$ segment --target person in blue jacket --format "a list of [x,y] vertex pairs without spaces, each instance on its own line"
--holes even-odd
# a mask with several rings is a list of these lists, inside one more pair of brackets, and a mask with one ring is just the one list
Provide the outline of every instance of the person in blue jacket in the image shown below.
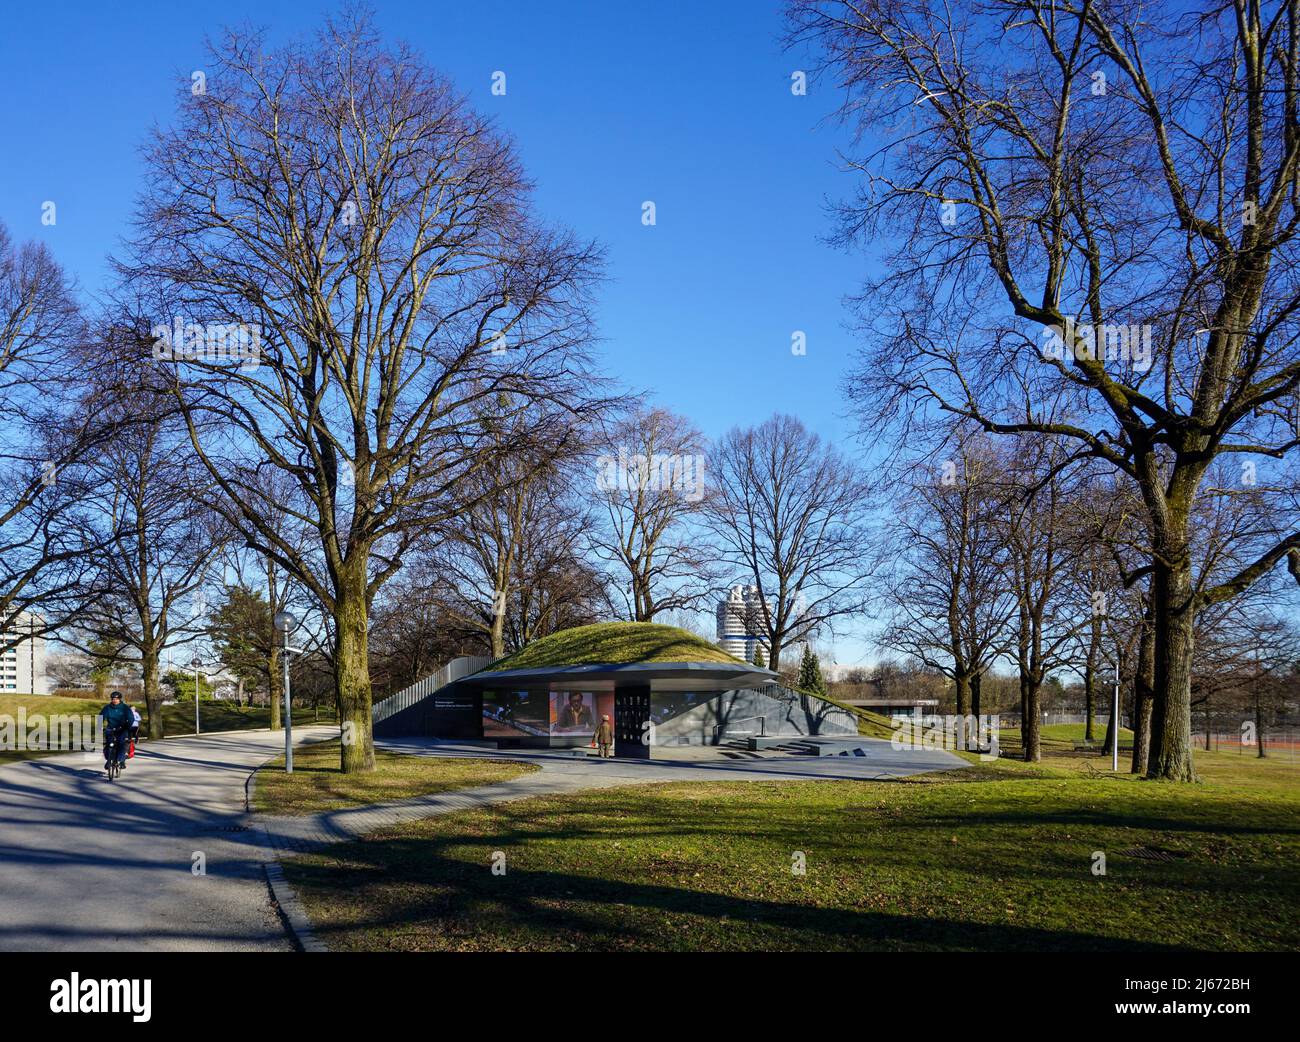
[[[127,747],[127,736],[133,723],[133,714],[131,708],[124,703],[121,692],[113,691],[110,695],[110,702],[101,711],[100,716],[104,721],[105,751],[111,739],[116,739],[116,758],[121,769],[125,766]],[[110,765],[106,757],[105,769]]]

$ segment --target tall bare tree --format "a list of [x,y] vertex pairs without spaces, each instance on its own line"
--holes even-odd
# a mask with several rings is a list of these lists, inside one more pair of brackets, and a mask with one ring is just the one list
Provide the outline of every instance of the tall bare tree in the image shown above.
[[83,524],[82,496],[87,486],[81,465],[108,430],[100,421],[97,396],[86,378],[88,337],[72,286],[46,246],[37,243],[15,244],[5,226],[0,223],[0,651],[25,637],[49,635],[77,616],[94,597],[89,552],[95,549]]
[[1199,591],[1193,585],[1191,518],[1208,469],[1219,456],[1285,473],[1293,487],[1300,357],[1296,344],[1300,275],[1297,263],[1300,77],[1300,20],[1294,0],[1224,3],[1189,12],[1181,6],[1043,0],[992,0],[974,7],[923,0],[792,0],[793,37],[818,47],[829,72],[846,91],[844,114],[881,148],[851,158],[868,183],[843,210],[842,233],[892,244],[886,275],[870,284],[863,300],[873,339],[849,388],[872,428],[914,442],[938,416],[963,415],[991,432],[1053,434],[1129,477],[1141,499],[1152,552],[1141,573],[1152,577],[1157,735],[1148,770],[1153,776],[1192,781],[1190,702],[1195,616],[1204,606],[1237,596],[1300,545],[1294,518],[1236,572]]
[[94,561],[99,596],[81,624],[101,642],[107,642],[139,664],[147,709],[150,738],[164,738],[160,665],[162,650],[178,637],[195,637],[208,623],[203,591],[211,580],[210,569],[227,536],[220,518],[203,507],[203,486],[186,445],[183,426],[176,417],[147,418],[148,403],[140,397],[117,399],[108,409],[121,414],[113,437],[101,444],[88,468],[87,523],[101,533]]
[[1017,601],[1009,579],[1003,520],[1005,504],[999,462],[993,452],[977,441],[960,445],[936,466],[918,465],[910,470],[910,479],[894,485],[907,489],[887,530],[892,562],[886,589],[890,619],[884,635],[886,645],[952,680],[958,716],[981,712],[979,701],[983,675],[1013,646],[1013,622]]
[[633,411],[612,429],[598,462],[597,483],[604,510],[603,523],[594,539],[597,556],[615,566],[627,604],[627,616],[634,622],[653,622],[657,614],[693,607],[715,587],[714,559],[701,537],[698,521],[703,513],[706,492],[704,437],[687,419],[663,409],[642,407]]
[[767,649],[767,667],[779,672],[782,650],[863,612],[866,602],[865,584],[877,567],[869,515],[873,497],[861,471],[792,416],[776,415],[754,428],[734,429],[724,436],[710,455],[715,482],[709,499],[708,518],[724,563],[756,588],[766,611],[758,611],[755,631]]
[[492,657],[501,657],[507,650],[508,614],[518,605],[523,586],[530,581],[527,562],[543,548],[570,549],[592,526],[591,510],[576,488],[582,480],[585,443],[579,428],[547,409],[528,410],[504,423],[490,417],[485,422],[498,466],[490,473],[478,472],[463,483],[461,490],[466,502],[457,527],[434,545],[430,556],[443,620],[464,633],[479,635]]
[[[367,639],[370,602],[413,546],[456,519],[466,504],[460,490],[473,476],[494,474],[503,448],[486,436],[485,415],[508,421],[543,399],[556,412],[581,411],[591,385],[587,290],[599,268],[596,248],[542,224],[531,212],[528,183],[512,145],[406,46],[384,47],[364,15],[327,22],[315,41],[271,49],[260,35],[229,31],[210,56],[206,94],[184,91],[177,119],[148,148],[148,181],[125,277],[155,311],[146,316],[155,351],[175,369],[174,397],[184,410],[194,450],[221,492],[221,509],[247,540],[311,593],[327,617],[343,732],[342,766],[348,772],[373,769]],[[268,469],[287,475],[302,495],[290,528],[305,526],[315,537],[309,552],[279,532],[257,474]],[[211,347],[233,329],[240,342],[237,357]]]
[[1079,626],[1086,625],[1087,608],[1074,599],[1072,577],[1082,568],[1087,546],[1074,536],[1070,506],[1080,490],[1077,477],[1068,468],[1069,457],[1058,438],[1026,436],[1007,446],[1002,474],[1005,483],[1001,495],[1004,513],[1000,527],[1004,537],[1010,586],[1017,605],[1015,651],[1021,691],[1021,736],[1026,761],[1040,760],[1041,689],[1049,674],[1067,664]]

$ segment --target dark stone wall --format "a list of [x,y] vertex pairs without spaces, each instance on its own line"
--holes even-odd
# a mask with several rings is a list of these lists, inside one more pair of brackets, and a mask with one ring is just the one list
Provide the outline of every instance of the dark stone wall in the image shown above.
[[413,736],[459,738],[482,738],[482,700],[481,694],[453,682],[409,707],[374,725],[375,737],[408,737]]
[[[655,709],[656,745],[713,744],[733,738],[763,733],[776,736],[857,735],[857,719],[853,714],[831,703],[795,692],[777,685],[764,689],[737,689],[714,695],[700,704],[662,720],[658,718],[668,699],[663,699]],[[651,701],[661,699],[657,693]]]

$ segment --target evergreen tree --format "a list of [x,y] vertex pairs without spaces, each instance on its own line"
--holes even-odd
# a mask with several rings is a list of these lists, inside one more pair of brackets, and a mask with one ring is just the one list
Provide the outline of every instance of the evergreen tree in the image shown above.
[[827,695],[828,691],[821,672],[819,660],[812,650],[810,645],[805,644],[803,655],[800,668],[798,686],[800,690],[823,696]]
[[217,654],[228,672],[250,688],[258,689],[269,686],[271,648],[274,638],[271,607],[260,592],[235,583],[226,588],[224,601],[213,614],[207,627],[207,633]]
[[756,641],[754,645],[754,649],[751,663],[761,668],[766,668],[767,663],[762,645]]

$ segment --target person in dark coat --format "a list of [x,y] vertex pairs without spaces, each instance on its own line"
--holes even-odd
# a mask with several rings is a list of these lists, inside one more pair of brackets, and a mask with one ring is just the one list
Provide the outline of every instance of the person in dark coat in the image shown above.
[[568,703],[561,707],[557,714],[556,730],[587,730],[592,728],[593,724],[591,709],[584,704],[583,695],[579,692],[571,692],[568,696]]
[[130,707],[125,704],[121,692],[113,691],[110,696],[110,702],[101,710],[100,715],[104,722],[104,734],[106,755],[105,768],[109,766],[107,751],[110,740],[116,740],[116,758],[119,765],[124,768],[127,750],[127,738],[135,717]]

